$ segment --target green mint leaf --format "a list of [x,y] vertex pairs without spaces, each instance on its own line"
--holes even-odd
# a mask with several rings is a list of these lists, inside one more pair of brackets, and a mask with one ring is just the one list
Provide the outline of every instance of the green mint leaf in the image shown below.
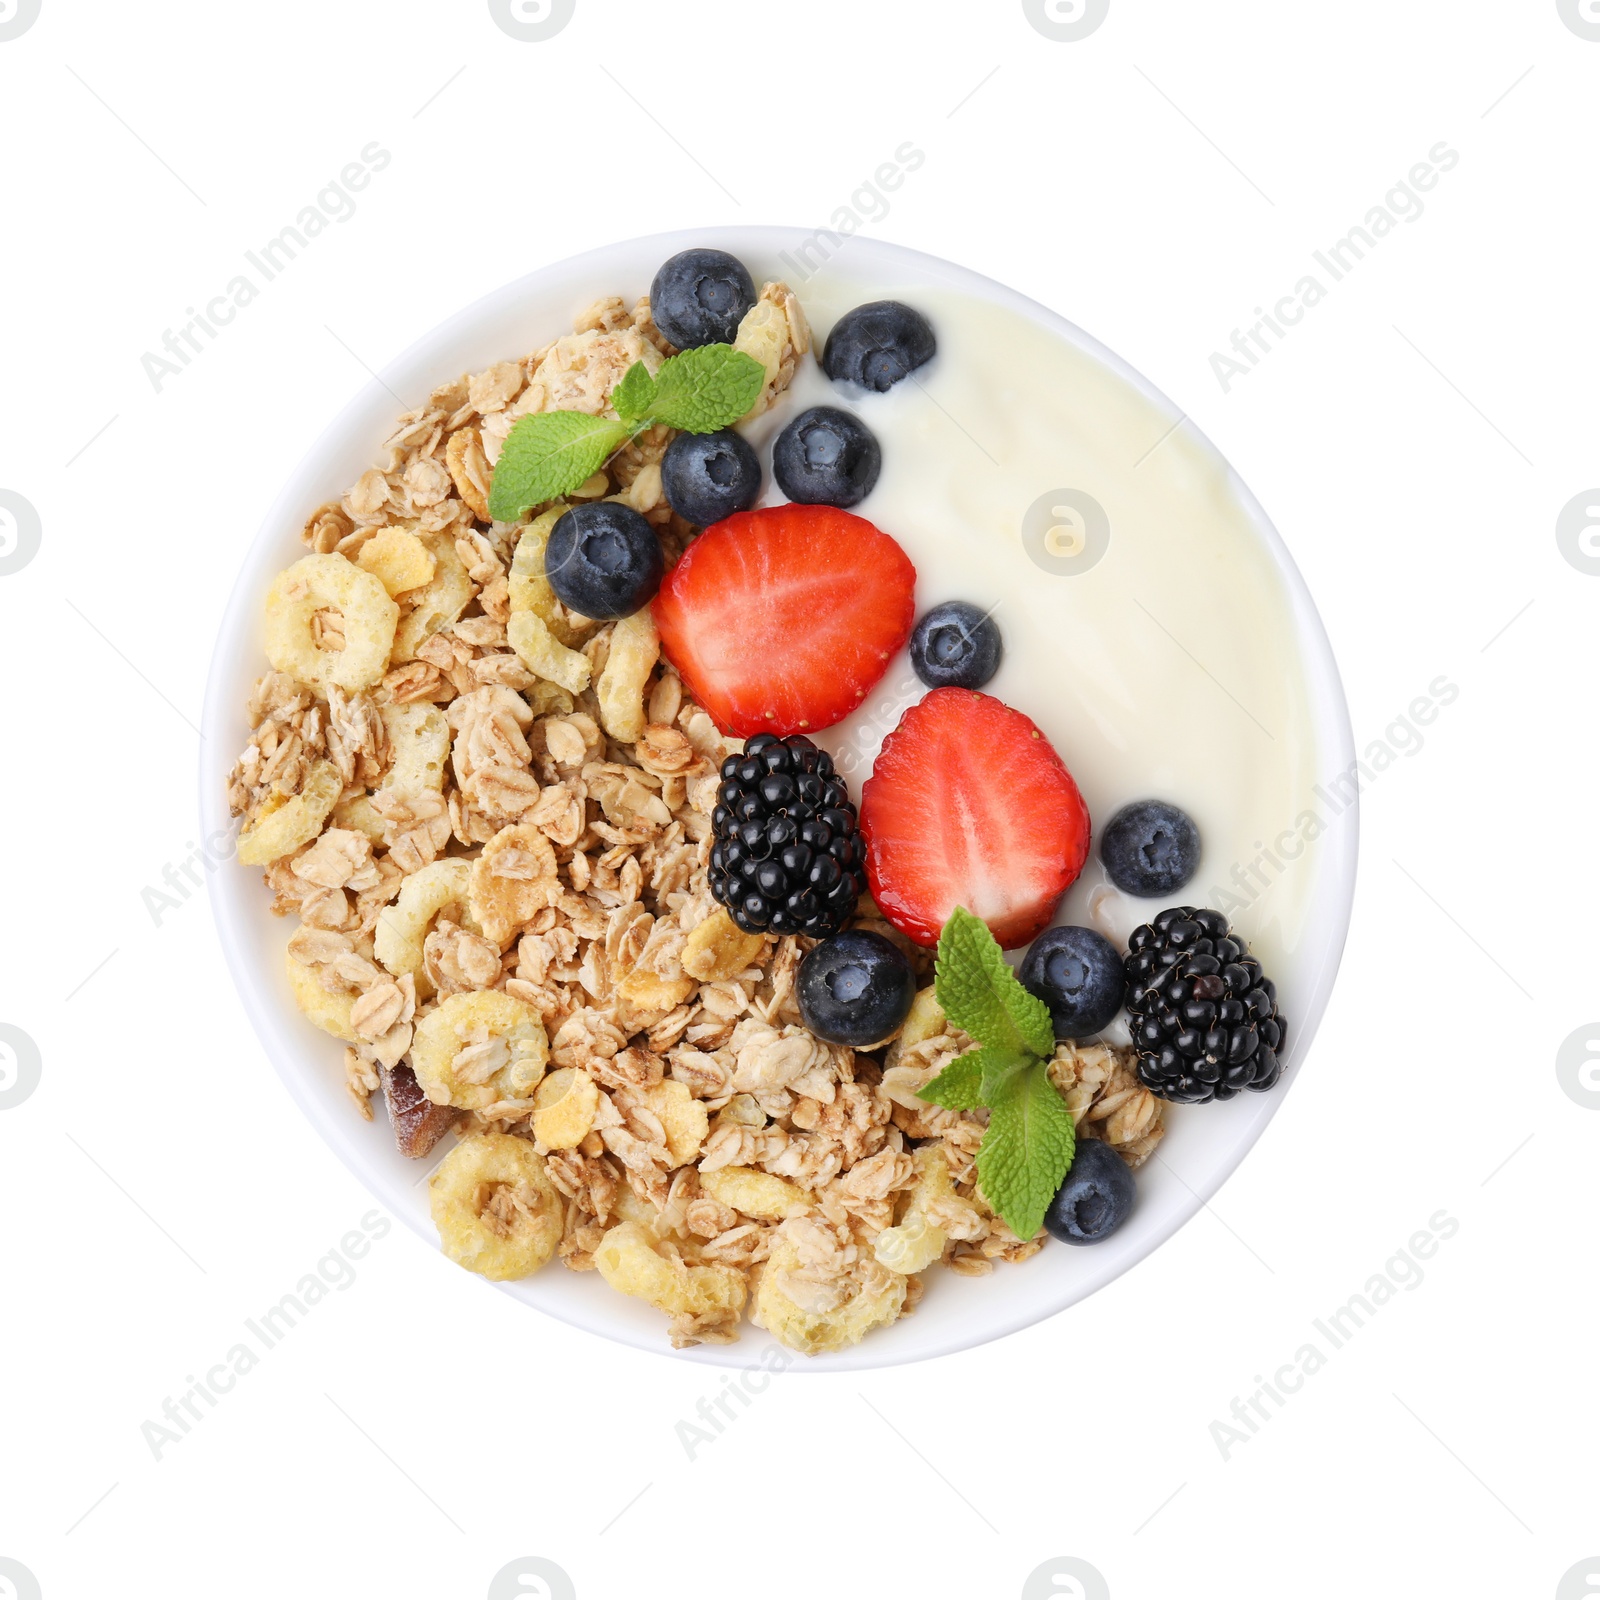
[[942,929],[936,957],[936,996],[948,1019],[983,1045],[1003,1051],[1048,1059],[1055,1051],[1054,1031],[1048,1008],[1020,984],[984,921],[958,906]]
[[934,1079],[917,1091],[919,1099],[951,1109],[972,1109],[990,1104],[990,1089],[1009,1072],[1034,1060],[1032,1055],[981,1046],[953,1060]]
[[634,362],[612,391],[611,402],[619,417],[624,423],[633,424],[648,416],[656,393],[656,383],[643,362]]
[[614,451],[630,437],[631,429],[624,423],[579,412],[559,411],[522,416],[514,425],[504,443],[494,471],[490,494],[490,513],[497,521],[516,522],[532,507],[574,490],[597,471]]
[[686,350],[667,360],[658,371],[649,417],[652,422],[699,434],[714,432],[733,424],[749,412],[765,383],[765,369],[761,362],[727,344],[713,344]]
[[991,1087],[990,1123],[977,1156],[978,1177],[983,1194],[1019,1239],[1030,1240],[1039,1232],[1046,1211],[1073,1160],[1076,1140],[1073,1118],[1052,1082],[1042,1061],[1035,1060],[1000,1077]]

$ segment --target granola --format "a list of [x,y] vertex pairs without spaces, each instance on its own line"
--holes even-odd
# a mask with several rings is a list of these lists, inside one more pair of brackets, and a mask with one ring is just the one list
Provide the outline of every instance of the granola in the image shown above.
[[[309,1021],[341,1041],[345,1085],[363,1117],[380,1089],[402,1153],[420,1159],[448,1132],[459,1136],[431,1185],[434,1214],[451,1258],[492,1278],[518,1277],[556,1258],[662,1310],[673,1346],[736,1340],[744,1315],[798,1351],[834,1350],[911,1311],[934,1264],[971,1276],[1036,1253],[1044,1239],[1017,1239],[983,1198],[974,1165],[989,1113],[940,1109],[916,1093],[973,1041],[947,1026],[929,987],[888,1047],[859,1051],[819,1040],[802,1023],[795,976],[813,938],[741,930],[714,897],[709,879],[720,766],[744,744],[723,734],[662,656],[650,611],[603,623],[564,609],[543,577],[543,543],[569,501],[615,498],[648,518],[669,568],[695,533],[662,499],[660,465],[674,430],[641,432],[580,490],[512,525],[489,518],[493,465],[518,417],[556,408],[608,414],[613,387],[635,361],[653,373],[672,352],[643,302],[603,299],[580,315],[570,336],[442,386],[398,421],[370,470],[305,522],[306,554],[275,581],[268,599],[268,659],[248,707],[253,731],[228,783],[244,863],[263,868],[275,915],[298,919],[286,953],[290,991]],[[1105,1141],[1138,1166],[1162,1138],[1162,1103],[1140,1085],[1129,1048],[1061,1046],[1049,1070],[1083,1137]],[[766,284],[737,341],[766,371],[755,414],[776,403],[811,343],[803,312],[785,284]],[[850,926],[887,930],[875,905],[863,897]]]

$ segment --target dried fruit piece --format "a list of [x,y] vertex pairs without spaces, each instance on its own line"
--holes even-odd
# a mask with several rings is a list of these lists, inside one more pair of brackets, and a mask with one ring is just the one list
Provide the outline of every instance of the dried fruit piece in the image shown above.
[[527,1141],[510,1135],[482,1134],[463,1139],[452,1149],[430,1181],[430,1209],[445,1254],[462,1267],[495,1281],[523,1278],[542,1267],[554,1256],[560,1237],[564,1212],[563,1200],[546,1173],[544,1161]]
[[300,793],[292,797],[271,796],[263,805],[254,822],[240,833],[237,850],[239,863],[249,866],[265,866],[295,851],[316,838],[341,795],[343,783],[336,766],[326,761],[319,761],[309,770]]
[[[265,642],[267,655],[276,669],[326,693],[331,685],[352,692],[372,686],[383,676],[394,640],[400,610],[377,578],[336,554],[306,556],[278,574],[268,591],[265,608]],[[342,619],[342,648],[324,648],[318,638],[329,640],[338,635],[316,624],[323,613],[337,613]]]
[[457,1108],[437,1105],[426,1096],[409,1066],[402,1062],[380,1070],[380,1077],[390,1121],[400,1154],[414,1159],[426,1156],[458,1119]]
[[412,1067],[418,1082],[433,1102],[479,1111],[500,1101],[527,1097],[540,1082],[548,1057],[548,1041],[539,1011],[501,991],[490,990],[451,995],[417,1024],[411,1052]]

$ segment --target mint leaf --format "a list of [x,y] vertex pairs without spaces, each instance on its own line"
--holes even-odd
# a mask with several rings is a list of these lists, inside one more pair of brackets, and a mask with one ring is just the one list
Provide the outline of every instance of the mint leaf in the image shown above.
[[1039,1231],[1045,1213],[1073,1160],[1076,1140],[1073,1119],[1041,1061],[1035,1060],[1000,1077],[990,1085],[990,1124],[977,1157],[978,1180],[985,1197],[1020,1240],[1031,1240]]
[[916,1092],[921,1099],[951,1109],[971,1109],[991,1104],[989,1090],[1009,1072],[1036,1059],[1033,1055],[981,1046],[953,1060],[932,1080]]
[[958,906],[942,929],[936,957],[936,996],[947,1018],[982,1044],[997,1050],[1049,1059],[1055,1048],[1054,1030],[1047,1007],[1020,984],[984,921]]
[[634,362],[612,391],[611,402],[619,417],[624,423],[633,424],[648,416],[656,393],[656,383],[643,362]]
[[765,382],[765,369],[761,362],[727,344],[711,344],[683,351],[665,362],[656,376],[654,397],[648,413],[650,421],[693,433],[710,433],[729,426],[747,414],[757,399]]
[[522,416],[514,425],[504,443],[494,471],[490,495],[490,513],[497,521],[516,522],[532,507],[576,489],[599,468],[612,453],[631,436],[632,430],[624,423],[579,412],[559,411]]

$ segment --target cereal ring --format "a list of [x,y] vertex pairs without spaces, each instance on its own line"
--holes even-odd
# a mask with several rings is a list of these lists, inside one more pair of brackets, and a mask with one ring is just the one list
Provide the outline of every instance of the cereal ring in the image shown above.
[[544,1161],[526,1140],[503,1134],[477,1134],[462,1139],[451,1149],[430,1181],[430,1209],[445,1254],[462,1267],[495,1281],[522,1278],[542,1268],[554,1256],[562,1231],[563,1201],[546,1173]]
[[743,1274],[720,1264],[691,1265],[658,1252],[651,1235],[638,1221],[625,1221],[607,1231],[594,1253],[594,1262],[604,1280],[615,1290],[636,1297],[669,1314],[703,1317],[719,1313],[736,1317],[743,1307],[748,1292]]
[[[884,1269],[874,1261],[858,1262],[855,1275],[825,1285],[812,1285],[804,1275],[802,1259],[795,1244],[781,1228],[773,1233],[770,1256],[761,1274],[756,1301],[756,1319],[787,1347],[807,1355],[844,1349],[857,1343],[874,1328],[895,1321],[905,1300],[907,1277]],[[806,1309],[789,1296],[785,1285],[799,1292],[802,1287],[839,1294],[839,1300],[826,1309]]]
[[398,793],[415,795],[425,790],[442,791],[451,738],[447,716],[436,706],[424,703],[386,704],[381,711],[393,752],[392,765],[384,780],[385,787]]
[[249,866],[266,866],[316,839],[342,793],[343,783],[337,768],[327,761],[319,761],[309,771],[300,793],[290,798],[273,794],[264,802],[254,822],[240,833],[236,855],[240,863]]
[[437,913],[455,903],[461,910],[461,924],[473,933],[483,932],[470,908],[469,883],[471,863],[461,858],[445,858],[431,863],[408,875],[403,881],[396,901],[380,911],[374,931],[374,947],[377,960],[396,978],[422,969],[425,938]]
[[295,1003],[303,1015],[318,1028],[348,1043],[357,1043],[357,1036],[351,1024],[351,1014],[356,995],[348,993],[334,994],[323,985],[316,969],[301,962],[285,951],[285,968],[288,981]]
[[[385,673],[400,611],[376,576],[360,570],[341,555],[307,555],[279,574],[268,591],[265,612],[266,652],[274,668],[324,692],[332,685],[351,692],[374,686]],[[342,613],[345,644],[341,650],[325,650],[315,640],[312,620],[325,609]]]
[[525,1097],[540,1083],[548,1057],[548,1041],[540,1014],[532,1007],[498,990],[453,994],[420,1020],[415,1030],[411,1055],[412,1070],[425,1093],[437,1104],[451,1104],[467,1110],[481,1110],[500,1101]]
[[649,607],[618,621],[613,628],[607,659],[596,686],[602,722],[608,734],[619,743],[634,743],[642,737],[646,722],[643,690],[660,655],[659,636]]

